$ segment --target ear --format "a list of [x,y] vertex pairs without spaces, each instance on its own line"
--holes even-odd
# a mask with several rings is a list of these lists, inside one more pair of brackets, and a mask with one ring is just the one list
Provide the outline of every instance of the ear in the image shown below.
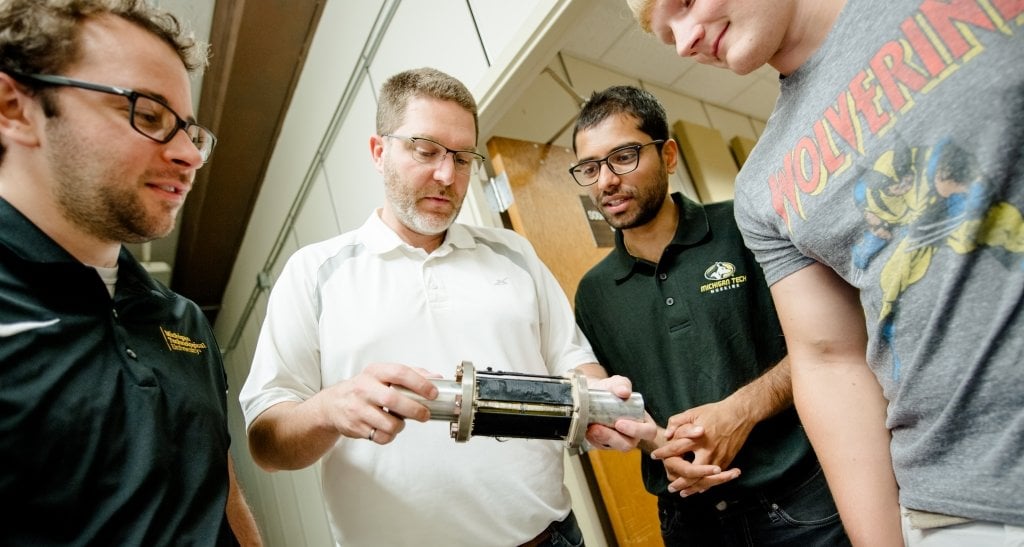
[[666,167],[667,172],[670,174],[674,173],[678,165],[679,153],[678,143],[674,139],[670,138],[662,145],[662,157]]
[[372,160],[378,172],[383,172],[384,137],[375,134],[370,137],[369,142]]
[[0,135],[6,147],[13,143],[31,147],[38,146],[41,141],[37,132],[42,114],[37,101],[22,88],[9,74],[0,72]]

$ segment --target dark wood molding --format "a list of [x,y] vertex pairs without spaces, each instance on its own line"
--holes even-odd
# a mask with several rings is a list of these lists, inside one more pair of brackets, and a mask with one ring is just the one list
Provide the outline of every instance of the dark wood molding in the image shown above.
[[192,299],[202,307],[211,321],[215,320],[279,134],[326,0],[217,0],[210,39],[212,54],[210,65],[204,75],[198,115],[218,135],[218,143],[210,163],[198,172],[194,187],[182,212],[179,239],[173,268],[172,289]]

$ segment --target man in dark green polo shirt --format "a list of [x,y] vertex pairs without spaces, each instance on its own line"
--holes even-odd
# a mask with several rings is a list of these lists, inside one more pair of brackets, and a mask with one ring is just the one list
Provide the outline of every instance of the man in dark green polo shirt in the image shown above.
[[826,482],[794,409],[786,348],[767,286],[751,253],[746,249],[734,221],[732,202],[703,205],[668,191],[668,175],[678,167],[679,147],[669,134],[665,111],[653,95],[631,86],[616,86],[594,94],[582,109],[574,130],[574,149],[580,161],[569,170],[576,182],[588,189],[591,199],[616,231],[616,249],[582,278],[575,298],[577,320],[607,372],[631,377],[634,389],[643,393],[652,419],[664,427],[654,442],[640,444],[652,457],[641,460],[646,489],[657,496],[663,536],[667,545],[842,545],[848,543]]

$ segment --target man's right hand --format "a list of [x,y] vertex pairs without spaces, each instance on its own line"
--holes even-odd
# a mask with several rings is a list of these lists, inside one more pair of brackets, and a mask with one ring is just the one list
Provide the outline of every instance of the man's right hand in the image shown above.
[[682,498],[704,492],[713,487],[730,481],[740,476],[740,471],[737,467],[722,471],[720,466],[701,460],[701,455],[708,454],[703,427],[689,423],[678,426],[673,432],[671,440],[659,436],[660,445],[650,453],[652,458],[662,460],[668,478],[671,482],[668,488],[670,493],[679,493]]
[[397,363],[372,363],[357,375],[327,388],[311,398],[310,402],[317,399],[325,423],[330,423],[340,434],[353,439],[367,439],[378,444],[388,444],[404,429],[405,419],[411,419],[425,423],[431,416],[426,406],[402,394],[391,386],[402,387],[428,400],[434,400],[438,394],[437,388],[428,378],[439,376],[422,369],[417,369]]

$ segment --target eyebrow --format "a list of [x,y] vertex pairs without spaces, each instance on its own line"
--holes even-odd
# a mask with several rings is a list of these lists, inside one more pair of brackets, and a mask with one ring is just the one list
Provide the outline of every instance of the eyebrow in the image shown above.
[[[136,92],[158,100],[162,102],[173,111],[180,116],[176,110],[171,106],[168,98],[162,94],[157,92],[153,92],[147,89],[130,88]],[[197,119],[193,114],[182,118],[186,121],[192,124],[197,123]]]
[[460,151],[477,152],[475,144],[468,148],[456,148],[448,146],[442,143],[440,139],[434,136],[425,134],[413,134],[409,137],[429,140],[447,148],[450,150]]
[[643,143],[636,141],[631,141],[625,143],[619,144],[610,149],[605,155],[599,157],[597,156],[591,156],[579,159],[578,163],[586,162],[604,158],[613,153],[624,148],[639,145]]

